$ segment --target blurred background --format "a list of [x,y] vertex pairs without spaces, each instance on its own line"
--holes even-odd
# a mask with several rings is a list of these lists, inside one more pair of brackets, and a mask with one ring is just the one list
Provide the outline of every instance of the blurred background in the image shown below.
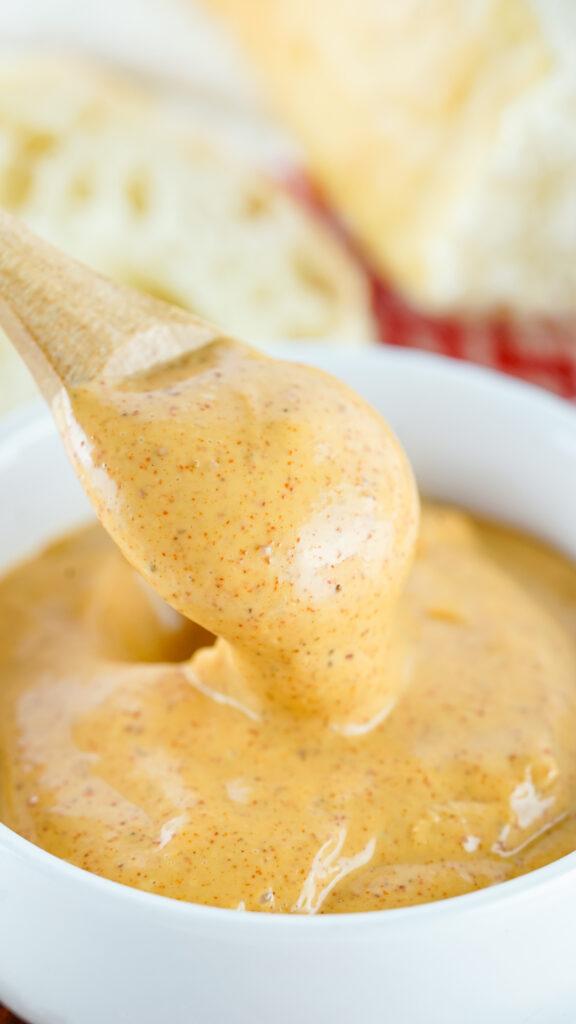
[[[569,0],[375,0],[101,0],[2,0],[0,7],[0,204],[24,218],[38,233],[104,273],[180,305],[255,343],[390,344],[418,347],[496,367],[573,398],[576,389],[576,6]],[[0,412],[35,395],[27,372],[0,335]]]

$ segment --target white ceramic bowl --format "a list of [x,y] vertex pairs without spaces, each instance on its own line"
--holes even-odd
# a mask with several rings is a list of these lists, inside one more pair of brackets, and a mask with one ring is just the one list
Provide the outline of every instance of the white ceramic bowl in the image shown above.
[[[572,1024],[576,1019],[576,853],[530,875],[480,892],[417,908],[317,918],[243,913],[190,905],[136,891],[96,877],[51,857],[0,825],[0,997],[33,1024],[339,1024]],[[375,404],[389,418],[410,454],[423,490],[533,531],[576,557],[576,410],[539,391],[481,370],[420,354],[386,350],[354,353],[306,352],[306,357],[339,375]],[[87,515],[88,510],[47,414],[38,412],[7,420],[0,432],[0,564],[3,568]]]

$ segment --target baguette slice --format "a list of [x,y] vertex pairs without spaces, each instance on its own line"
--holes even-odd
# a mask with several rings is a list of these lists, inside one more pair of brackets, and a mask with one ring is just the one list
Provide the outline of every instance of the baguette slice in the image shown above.
[[[136,286],[207,317],[225,330],[261,343],[275,340],[365,342],[374,336],[366,284],[339,241],[277,183],[206,136],[206,117],[198,127],[193,111],[177,111],[131,80],[87,64],[32,56],[0,63],[0,204],[21,216],[41,235],[111,277]],[[0,391],[13,399],[29,389],[27,374],[6,353],[7,342],[0,344]]]
[[223,15],[248,47],[274,105],[305,148],[312,171],[362,241],[376,263],[414,301],[431,310],[508,310],[525,313],[564,314],[576,310],[576,7],[571,0],[295,0],[203,0],[207,6]]

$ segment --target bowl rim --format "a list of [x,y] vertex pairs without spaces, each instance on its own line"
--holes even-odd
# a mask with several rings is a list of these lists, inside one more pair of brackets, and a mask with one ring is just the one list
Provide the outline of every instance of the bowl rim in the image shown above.
[[[314,935],[318,929],[336,928],[340,931],[370,927],[399,927],[493,909],[534,894],[576,873],[576,851],[523,875],[469,893],[411,906],[368,911],[307,915],[229,909],[194,903],[135,888],[92,873],[44,850],[0,822],[0,854],[4,851],[27,863],[31,869],[94,892],[110,899],[127,902],[145,912],[173,916],[179,920],[200,923],[297,931]],[[386,362],[400,370],[421,366],[433,375],[448,377],[454,385],[463,380],[512,403],[514,412],[528,407],[572,432],[576,455],[576,405],[533,384],[506,375],[494,369],[419,350],[385,347],[328,349],[324,346],[309,344],[302,353],[290,345],[270,346],[268,352],[298,361],[323,364],[327,356],[337,374],[340,361],[347,358],[374,363]],[[0,446],[13,435],[44,430],[51,419],[39,400],[33,400],[0,416]]]

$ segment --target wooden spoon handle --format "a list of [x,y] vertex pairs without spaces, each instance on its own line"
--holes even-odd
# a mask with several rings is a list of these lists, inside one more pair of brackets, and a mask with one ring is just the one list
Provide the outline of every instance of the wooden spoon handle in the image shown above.
[[170,341],[175,328],[179,337],[185,327],[186,343],[180,338],[178,349],[190,348],[211,340],[217,332],[188,313],[106,279],[68,257],[37,237],[13,216],[0,210],[0,324],[29,367],[43,393],[50,401],[62,387],[74,387],[94,379],[116,361],[115,374],[121,375],[144,368],[158,357],[167,358],[174,354]]

